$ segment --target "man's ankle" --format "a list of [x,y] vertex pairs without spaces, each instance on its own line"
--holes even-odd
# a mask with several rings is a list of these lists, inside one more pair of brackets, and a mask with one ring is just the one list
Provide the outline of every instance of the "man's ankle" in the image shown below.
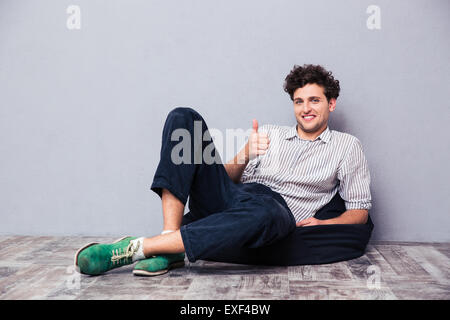
[[133,262],[140,260],[146,259],[146,258],[143,252],[143,248],[144,244],[143,245],[144,237],[141,237],[134,240],[131,240],[131,243],[133,243],[133,247],[137,247],[137,251],[133,254],[132,259]]

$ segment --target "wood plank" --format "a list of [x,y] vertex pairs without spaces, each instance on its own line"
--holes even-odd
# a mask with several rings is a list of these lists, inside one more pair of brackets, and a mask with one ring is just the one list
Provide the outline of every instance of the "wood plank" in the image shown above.
[[157,300],[182,300],[186,292],[190,286],[193,280],[192,278],[177,277],[173,277],[169,273],[159,276],[161,281],[155,277],[135,277],[134,281],[141,281],[146,287],[149,283],[151,287],[151,290],[148,290],[146,299]]
[[345,262],[347,265],[354,279],[362,283],[366,283],[367,281],[368,275],[370,271],[370,267],[374,265],[372,263],[368,258],[366,255],[363,256],[355,259],[349,260]]
[[[367,251],[365,255],[369,260],[370,264],[378,268],[381,283],[386,283],[394,282],[402,277],[400,274],[400,277],[397,273],[385,259],[375,247],[371,246]],[[372,274],[377,270],[370,270],[370,273]],[[403,279],[408,279],[407,277]]]
[[441,284],[446,285],[450,285],[450,259],[432,247],[416,246],[407,246],[409,247],[404,247],[404,249],[410,257],[419,263],[431,276],[435,281]]
[[395,272],[396,272],[397,276],[406,277],[413,279],[426,281],[427,280],[432,281],[432,278],[424,268],[413,259],[409,256],[404,246],[396,245],[376,245],[375,247],[380,253]]
[[242,276],[237,289],[238,293],[236,298],[240,300],[259,299],[274,299],[272,300],[281,299],[289,299],[289,282],[287,274],[281,275],[270,275],[264,274],[262,275],[258,275]]
[[214,299],[223,300],[236,299],[238,292],[237,288],[241,287],[240,286],[240,282],[242,281],[241,276],[220,276],[222,277],[205,275],[193,278],[193,280],[187,291],[185,293],[183,297],[184,300],[196,300],[198,299],[203,300]]
[[137,277],[132,274],[133,264],[112,270],[100,276],[93,277],[83,276],[83,278],[95,278],[95,283],[85,288],[82,284],[80,293],[76,297],[77,300],[95,300],[124,299],[152,299],[152,294],[160,285],[166,275],[158,277]]
[[382,287],[379,289],[370,289],[366,286],[364,286],[347,281],[329,281],[325,282],[293,280],[289,282],[290,290],[290,299],[297,300],[375,300],[393,300],[397,299],[394,293],[388,287]]
[[0,266],[0,279],[3,278],[7,278],[11,276],[19,270],[17,267],[11,266]]
[[337,263],[318,265],[313,265],[293,266],[288,268],[289,280],[316,281],[320,281],[339,280],[343,281],[347,280],[352,280],[353,278],[352,274],[345,262],[341,262]]
[[289,296],[289,283],[287,275],[271,275],[264,274],[260,275],[243,275],[199,276],[194,278],[189,288],[182,299],[200,299],[204,300],[213,299],[275,299],[287,299]]
[[53,240],[51,237],[43,237],[21,236],[15,236],[11,238],[11,241],[4,242],[0,248],[0,260],[2,261],[15,262],[21,259],[21,257],[27,257],[29,261],[31,256],[32,258],[31,252],[41,245]]
[[20,299],[44,299],[47,295],[47,294],[53,290],[64,281],[66,274],[66,268],[58,266],[54,267],[44,268],[36,265],[32,265],[28,267],[18,271],[8,278],[8,283],[0,283],[0,287],[5,288],[5,292],[1,295],[1,299],[9,299],[13,300]]
[[406,300],[450,300],[450,291],[448,285],[442,285],[438,283],[428,282],[425,284],[420,281],[398,281],[390,287],[392,291],[399,299]]
[[444,244],[440,243],[442,244],[437,244],[433,245],[434,248],[443,254],[448,258],[450,259],[450,245],[448,244]]
[[186,266],[188,274],[192,276],[199,275],[244,275],[273,274],[288,274],[288,267],[278,266],[266,266],[252,265],[238,264],[218,262],[200,260],[193,263],[187,262]]

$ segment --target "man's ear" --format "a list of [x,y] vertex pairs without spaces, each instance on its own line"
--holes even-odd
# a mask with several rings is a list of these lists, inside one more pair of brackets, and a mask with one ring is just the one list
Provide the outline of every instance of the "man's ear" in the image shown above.
[[331,98],[329,102],[329,111],[332,112],[335,110],[336,104],[336,98]]

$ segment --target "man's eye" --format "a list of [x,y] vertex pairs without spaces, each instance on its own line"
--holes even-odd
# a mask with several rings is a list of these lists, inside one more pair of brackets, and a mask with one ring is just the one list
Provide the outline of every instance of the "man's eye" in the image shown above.
[[318,99],[313,99],[313,102],[317,103],[321,100]]
[[297,99],[296,104],[301,104],[303,102],[298,100]]

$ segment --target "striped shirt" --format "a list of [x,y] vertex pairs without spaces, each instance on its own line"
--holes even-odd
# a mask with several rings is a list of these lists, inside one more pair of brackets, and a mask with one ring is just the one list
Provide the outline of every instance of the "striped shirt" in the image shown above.
[[296,127],[269,125],[262,125],[258,131],[267,133],[270,140],[269,147],[265,155],[259,155],[248,163],[241,178],[241,182],[246,183],[257,182],[265,185],[281,195],[285,200],[297,222],[312,216],[330,201],[338,191],[345,203],[346,209],[371,209],[370,176],[367,162],[360,141],[355,137],[349,134],[331,130],[327,127],[314,141],[301,139],[298,135]]

